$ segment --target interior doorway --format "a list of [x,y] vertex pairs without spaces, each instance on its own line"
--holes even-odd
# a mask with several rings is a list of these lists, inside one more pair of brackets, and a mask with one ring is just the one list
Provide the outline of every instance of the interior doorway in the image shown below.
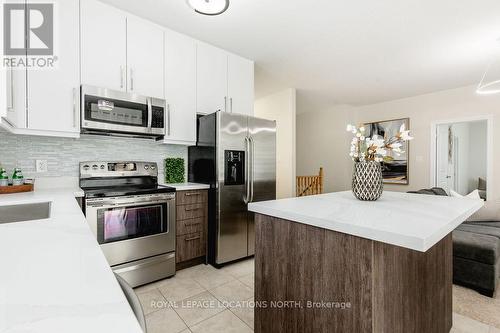
[[434,146],[433,171],[433,186],[444,188],[449,195],[452,191],[464,196],[476,190],[484,200],[491,196],[490,190],[488,185],[491,184],[491,171],[489,150],[491,146],[490,138],[491,134],[489,117],[484,119],[477,119],[450,121],[446,121],[434,124],[433,129],[434,138],[433,142]]

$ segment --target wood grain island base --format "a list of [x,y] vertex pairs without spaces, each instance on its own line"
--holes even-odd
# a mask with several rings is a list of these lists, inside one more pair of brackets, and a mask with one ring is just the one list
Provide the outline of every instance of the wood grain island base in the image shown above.
[[318,227],[256,213],[255,294],[255,333],[357,332],[400,333],[448,333],[452,326],[452,239],[450,233],[425,252],[414,250]]

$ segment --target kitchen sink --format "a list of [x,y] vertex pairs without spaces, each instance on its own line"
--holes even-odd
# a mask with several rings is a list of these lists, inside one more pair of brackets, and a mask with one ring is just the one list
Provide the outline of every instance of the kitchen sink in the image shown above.
[[24,204],[14,205],[0,206],[0,224],[43,219],[46,219],[50,217],[50,212],[51,202],[42,202],[40,203]]

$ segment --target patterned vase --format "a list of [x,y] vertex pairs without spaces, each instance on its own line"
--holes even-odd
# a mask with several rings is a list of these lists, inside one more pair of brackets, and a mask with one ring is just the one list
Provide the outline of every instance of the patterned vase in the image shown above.
[[371,161],[366,161],[362,162],[356,162],[354,166],[352,182],[352,192],[357,199],[364,201],[374,201],[380,198],[383,192],[383,182],[381,165],[379,162]]

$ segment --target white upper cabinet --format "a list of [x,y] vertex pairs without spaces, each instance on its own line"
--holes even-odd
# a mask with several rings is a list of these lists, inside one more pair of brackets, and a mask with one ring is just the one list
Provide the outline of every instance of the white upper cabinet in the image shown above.
[[122,91],[126,91],[127,77],[126,59],[127,43],[126,14],[115,8],[94,0],[81,0],[81,62],[82,84]]
[[58,36],[59,44],[54,51],[57,58],[56,68],[49,70],[27,70],[28,128],[34,130],[61,131],[80,133],[79,117],[79,87],[80,83],[79,66],[79,0],[58,0],[54,21],[57,25],[55,30]]
[[160,98],[164,99],[164,36],[163,29],[147,21],[131,16],[127,17],[127,83],[128,91],[144,95]]
[[159,98],[164,98],[164,42],[163,29],[156,25],[95,0],[81,0],[81,55],[82,84],[122,91],[126,91]]
[[192,145],[196,143],[196,41],[184,35],[168,30],[165,33],[165,97],[167,105],[166,125],[167,127],[164,142],[166,143]]
[[[8,67],[3,70],[5,70],[4,77],[1,79],[4,80],[5,103],[6,108],[3,113],[3,117],[7,119],[8,125],[18,128],[26,128],[27,123],[26,88],[26,69],[22,68]],[[12,27],[12,31],[20,32],[24,31],[24,21],[19,19],[14,19],[11,21]],[[10,3],[25,4],[25,0],[14,0]],[[4,30],[2,30],[1,32],[3,37]],[[3,23],[0,28],[3,29]]]
[[227,53],[223,50],[201,42],[197,43],[197,86],[196,90],[197,98],[197,112],[203,114],[209,114],[219,110],[228,111],[227,80]]
[[231,112],[253,116],[254,114],[254,62],[233,54],[228,54],[228,96],[229,100],[228,105],[228,110]]
[[27,116],[26,93],[26,70],[7,68],[6,71],[6,118],[8,121],[9,125],[19,129],[27,128],[27,122],[28,116]]
[[[39,68],[16,69],[8,68],[5,73],[6,119],[2,119],[2,124],[13,133],[18,134],[75,137],[79,137],[79,88],[80,84],[79,57],[79,0],[55,0],[54,23],[54,54],[48,58],[55,59],[53,67]],[[20,31],[26,31],[23,27]],[[29,34],[24,38],[30,38]],[[32,57],[38,57],[34,53]]]

